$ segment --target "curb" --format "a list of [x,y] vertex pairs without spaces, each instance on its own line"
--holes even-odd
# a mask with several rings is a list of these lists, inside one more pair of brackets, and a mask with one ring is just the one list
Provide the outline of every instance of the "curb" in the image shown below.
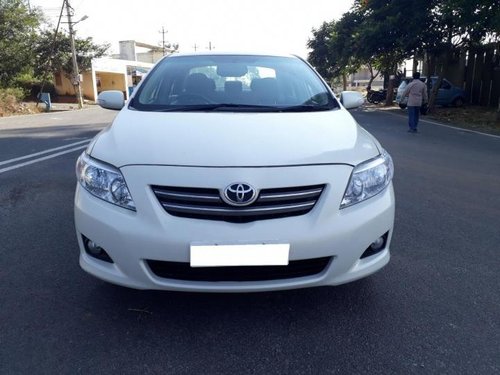
[[51,112],[45,112],[29,114],[18,115],[6,116],[0,117],[0,122],[4,119],[11,119],[29,117],[36,116],[57,115],[63,113],[78,111],[84,111],[96,108],[97,106],[93,107],[89,107],[80,109],[56,110],[55,110]]

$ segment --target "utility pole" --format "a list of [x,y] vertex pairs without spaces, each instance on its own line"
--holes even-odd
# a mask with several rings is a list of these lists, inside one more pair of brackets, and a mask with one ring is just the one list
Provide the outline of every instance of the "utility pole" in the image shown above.
[[196,52],[198,47],[196,43],[195,43],[193,47],[195,52]]
[[209,49],[211,52],[212,48],[212,44],[210,40],[209,42]]
[[75,88],[78,106],[81,110],[83,107],[83,100],[81,90],[80,81],[80,77],[78,68],[76,52],[74,38],[73,23],[71,17],[72,17],[71,12],[72,9],[69,3],[69,0],[65,0],[66,8],[67,12],[68,24],[70,37],[72,54],[73,68],[73,73],[72,82]]
[[164,26],[162,26],[162,30],[158,32],[162,34],[162,43],[163,55],[164,57],[166,52],[165,43],[165,35],[168,31],[167,32],[164,28]]
[[[47,72],[52,70],[52,59],[54,55],[58,33],[65,6],[65,1],[67,0],[63,0],[63,2],[60,11],[57,25],[55,30],[51,48],[49,56],[49,60],[45,61],[45,65],[43,71]],[[45,85],[45,79],[43,79],[41,84],[39,93],[37,97],[36,107],[38,107]]]

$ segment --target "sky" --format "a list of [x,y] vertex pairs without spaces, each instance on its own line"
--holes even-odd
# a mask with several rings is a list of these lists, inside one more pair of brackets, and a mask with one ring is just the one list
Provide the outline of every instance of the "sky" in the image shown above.
[[[166,41],[179,44],[180,52],[190,52],[196,50],[207,50],[210,42],[215,50],[226,51],[245,51],[291,53],[307,58],[307,40],[312,36],[311,29],[319,27],[323,22],[338,18],[352,6],[352,0],[213,0],[69,0],[75,11],[73,21],[77,21],[86,15],[88,18],[75,26],[77,37],[92,37],[97,43],[111,43],[111,52],[118,53],[118,40],[131,40],[160,46],[162,38],[161,32],[162,26],[168,31],[165,37]],[[56,25],[63,0],[30,0],[31,5],[40,7],[52,23]]]

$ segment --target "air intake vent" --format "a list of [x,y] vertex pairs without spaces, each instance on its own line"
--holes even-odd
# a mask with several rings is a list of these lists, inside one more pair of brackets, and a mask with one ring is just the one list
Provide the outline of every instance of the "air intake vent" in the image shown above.
[[223,201],[218,189],[181,187],[152,186],[153,191],[161,204],[170,215],[189,218],[224,221],[236,223],[244,223],[262,220],[304,215],[313,209],[323,190],[324,185],[263,189],[254,203],[248,206],[240,207],[231,206]]
[[288,266],[248,266],[226,267],[208,267],[192,268],[189,263],[172,262],[147,260],[147,263],[152,272],[158,277],[171,279],[193,281],[229,281],[241,282],[275,280],[305,277],[319,274],[327,267],[332,258],[330,257],[291,261]]

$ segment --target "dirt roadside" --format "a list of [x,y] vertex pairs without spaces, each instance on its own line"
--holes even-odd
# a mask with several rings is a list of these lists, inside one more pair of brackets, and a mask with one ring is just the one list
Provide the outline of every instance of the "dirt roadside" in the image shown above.
[[[22,115],[26,115],[37,114],[46,112],[46,107],[44,103],[39,103],[38,107],[36,101],[24,101],[20,103],[3,103],[4,105],[0,106],[0,117],[6,117]],[[51,108],[50,112],[56,112],[76,110],[78,109],[78,104],[71,101],[62,100],[58,98],[58,100],[51,103]],[[83,108],[90,108],[95,106],[95,103],[86,101]]]
[[[477,106],[465,106],[460,108],[452,107],[436,107],[433,113],[431,114],[419,117],[423,120],[435,121],[443,124],[494,135],[500,135],[500,124],[496,120],[496,110],[493,108],[489,108]],[[406,109],[402,110],[396,105],[390,107],[386,107],[382,104],[376,105],[367,103],[365,106],[375,108],[378,110],[387,111],[401,115],[407,115]]]

